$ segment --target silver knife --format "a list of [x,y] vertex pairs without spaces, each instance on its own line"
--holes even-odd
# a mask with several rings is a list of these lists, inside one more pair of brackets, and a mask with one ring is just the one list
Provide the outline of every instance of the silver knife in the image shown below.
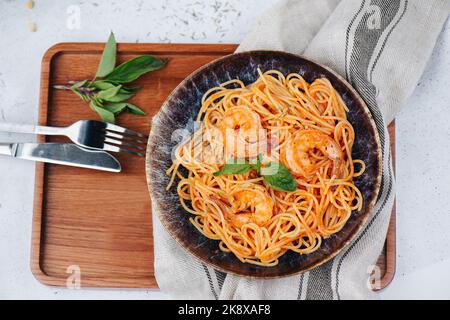
[[62,143],[0,143],[0,155],[5,155],[17,158],[42,162],[65,165],[114,172],[121,172],[121,166],[117,159],[105,151],[91,150],[80,147],[74,144]]

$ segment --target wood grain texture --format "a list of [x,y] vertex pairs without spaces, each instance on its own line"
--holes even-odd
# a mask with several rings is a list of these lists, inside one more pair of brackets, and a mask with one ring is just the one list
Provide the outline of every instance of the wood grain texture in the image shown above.
[[[48,285],[65,286],[68,277],[67,268],[77,265],[81,270],[81,287],[99,287],[156,288],[157,284],[154,276],[151,210],[145,175],[145,159],[119,155],[123,173],[118,174],[40,163],[36,164],[35,192],[31,257],[31,270],[39,281]],[[141,54],[151,54],[170,61],[166,68],[146,75],[136,82],[144,87],[132,101],[147,112],[147,116],[139,117],[125,114],[118,117],[118,124],[143,133],[148,133],[150,129],[150,119],[158,110],[170,92],[188,75],[201,66],[219,57],[233,52],[237,45],[221,44],[118,44],[118,61],[123,61]],[[66,83],[71,80],[89,79],[95,73],[104,44],[98,43],[62,43],[54,46],[47,51],[42,62],[39,123],[44,125],[65,126],[79,119],[97,119],[96,114],[73,93],[51,89],[53,85]],[[384,276],[382,282],[392,276],[395,265],[395,215],[393,215],[394,223],[387,240],[387,248],[380,258],[380,268]],[[68,141],[63,138],[48,138],[40,137],[40,141]]]

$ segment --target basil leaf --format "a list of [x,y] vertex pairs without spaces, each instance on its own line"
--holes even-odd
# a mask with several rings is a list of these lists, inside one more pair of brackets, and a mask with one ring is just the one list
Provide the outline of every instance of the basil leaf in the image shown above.
[[225,174],[243,174],[249,172],[253,167],[252,165],[247,162],[249,161],[245,161],[245,163],[229,163],[225,164],[223,168],[220,170],[212,174],[216,177]]
[[116,61],[117,44],[113,33],[111,32],[107,43],[106,44],[97,70],[96,77],[104,77],[106,76],[114,70],[114,68]]
[[84,93],[78,90],[79,89],[85,85],[88,81],[89,80],[82,80],[84,81],[79,81],[70,86],[70,90],[74,93],[84,101],[88,101],[90,100],[88,96]]
[[75,89],[72,89],[72,93],[73,92],[81,99],[86,102],[91,100],[89,98],[87,95],[86,95],[82,93]]
[[271,163],[269,167],[264,169],[262,174],[265,182],[274,189],[279,191],[292,192],[297,190],[298,184],[294,177],[291,173],[288,168],[286,168],[283,164],[279,163]]
[[93,82],[92,82],[91,86],[95,87],[97,89],[102,90],[106,90],[112,88],[116,86],[116,84],[107,81],[101,80],[97,80]]
[[116,115],[120,113],[126,109],[127,107],[127,103],[111,103],[107,105],[106,104],[105,108]]
[[119,83],[127,83],[131,82],[135,80],[144,74],[148,72],[156,70],[162,68],[165,64],[165,62],[157,58],[150,56],[140,56],[125,62],[118,66],[110,73],[105,77],[105,80],[112,81]]
[[[126,101],[134,96],[141,86],[125,87],[121,85],[127,83],[134,81],[144,74],[164,67],[166,62],[150,55],[140,56],[125,62],[115,67],[117,56],[117,44],[114,35],[112,31],[104,48],[94,80],[86,80],[74,82],[70,81],[68,85],[54,85],[55,89],[71,90],[84,101],[88,102],[91,109],[97,112],[104,121],[110,122],[114,123],[116,114],[126,110],[132,114],[139,115],[145,115],[145,112],[137,106],[127,102]],[[98,76],[102,79],[97,80]]]
[[136,88],[125,88],[120,85],[116,87],[114,84],[107,81],[94,81],[93,86],[102,90],[98,93],[97,98],[109,102],[122,102],[127,100],[134,96],[134,95],[137,90]]
[[70,87],[72,89],[70,90],[75,90],[83,86],[87,83],[87,80],[85,80],[77,82]]
[[104,98],[104,100],[108,102],[112,102],[116,103],[117,102],[123,102],[129,99],[134,96],[134,93],[128,93],[125,91],[121,89],[120,89],[117,94],[111,97]]
[[95,101],[91,101],[90,105],[92,109],[96,111],[104,122],[114,123],[115,122],[115,118],[114,113],[109,110],[105,109],[104,107],[100,105],[96,102]]
[[109,88],[110,89],[103,90],[99,92],[96,96],[97,99],[108,101],[114,97],[118,94],[120,89],[121,89],[121,85],[118,86]]
[[136,115],[146,115],[145,111],[144,111],[135,105],[128,103],[127,104],[127,109],[129,113]]
[[[109,89],[118,85],[118,84],[119,83],[110,81],[104,80],[96,80],[91,83],[90,86],[100,90],[104,90]],[[137,92],[141,87],[141,86],[126,87],[122,86],[120,92],[129,94],[133,93],[133,94]]]
[[120,103],[114,103],[108,104],[108,105],[104,107],[115,114],[117,114],[123,111],[127,110],[131,113],[137,115],[145,115],[146,113],[138,107],[132,104],[128,103],[118,102]]
[[142,87],[140,86],[134,86],[132,87],[122,87],[122,89],[128,93],[135,93]]

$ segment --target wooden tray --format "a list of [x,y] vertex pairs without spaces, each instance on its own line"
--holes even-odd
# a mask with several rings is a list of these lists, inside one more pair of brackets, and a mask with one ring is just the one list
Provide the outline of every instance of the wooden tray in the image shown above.
[[[82,287],[101,287],[156,288],[157,284],[154,276],[151,208],[146,182],[144,158],[118,155],[124,171],[120,174],[108,173],[83,169],[38,163],[36,167],[35,194],[31,256],[31,270],[38,280],[46,285],[65,286],[72,268],[80,268]],[[176,85],[197,68],[215,59],[234,51],[237,45],[209,44],[120,44],[118,58],[122,61],[146,53],[170,60],[166,68],[146,75],[137,82],[144,87],[133,100],[147,112],[147,116],[139,117],[124,114],[119,117],[118,123],[138,132],[148,133],[150,129],[150,120],[158,111],[163,102]],[[51,89],[54,84],[64,84],[71,80],[90,79],[95,73],[104,44],[96,43],[65,43],[55,45],[46,52],[42,63],[41,88],[39,110],[39,123],[43,125],[66,126],[79,119],[95,119],[96,115],[74,93]],[[395,225],[391,224],[386,248],[379,262],[383,277],[382,286],[387,285],[392,278],[395,265]],[[48,141],[67,141],[61,138],[47,138]],[[40,137],[41,142],[46,141],[44,137]]]

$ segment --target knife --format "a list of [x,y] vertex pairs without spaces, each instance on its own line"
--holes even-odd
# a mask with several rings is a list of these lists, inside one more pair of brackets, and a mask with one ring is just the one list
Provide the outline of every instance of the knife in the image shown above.
[[105,151],[85,149],[74,144],[62,143],[0,143],[0,155],[5,155],[17,158],[42,162],[65,165],[114,172],[121,172],[121,166],[117,159]]

